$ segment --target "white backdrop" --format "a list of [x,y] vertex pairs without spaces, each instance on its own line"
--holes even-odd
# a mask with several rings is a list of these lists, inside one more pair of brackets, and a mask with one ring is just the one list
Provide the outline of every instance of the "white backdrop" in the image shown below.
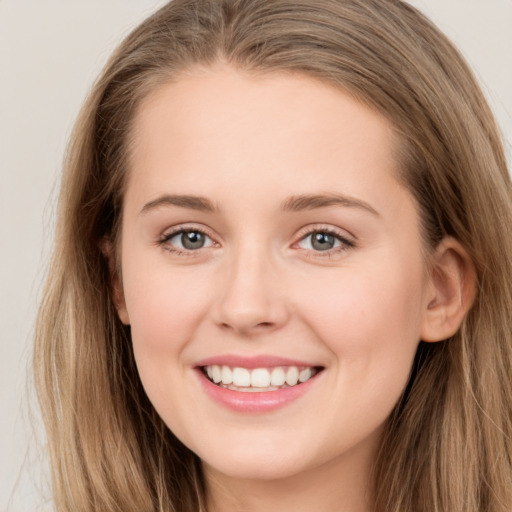
[[[0,0],[0,356],[0,512],[48,510],[37,490],[44,467],[40,451],[34,449],[34,432],[40,431],[33,393],[27,379],[36,307],[51,242],[59,174],[66,143],[75,117],[90,85],[113,48],[133,26],[165,1],[155,0]],[[512,154],[512,0],[412,0],[413,4],[421,8],[447,33],[463,52],[477,73],[503,130],[509,162]]]

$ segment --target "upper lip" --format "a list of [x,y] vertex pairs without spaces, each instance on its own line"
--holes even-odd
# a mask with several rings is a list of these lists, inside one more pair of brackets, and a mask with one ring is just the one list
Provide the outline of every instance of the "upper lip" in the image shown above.
[[250,356],[242,356],[231,354],[227,354],[210,357],[202,360],[196,363],[195,367],[202,367],[216,365],[222,366],[223,365],[231,367],[238,367],[250,369],[261,368],[268,368],[282,366],[313,367],[320,367],[320,365],[306,361],[268,355]]

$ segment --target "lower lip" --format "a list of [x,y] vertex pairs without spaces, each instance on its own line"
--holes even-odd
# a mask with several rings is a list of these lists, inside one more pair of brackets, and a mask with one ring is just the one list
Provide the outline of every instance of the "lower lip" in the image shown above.
[[281,408],[298,399],[308,392],[315,384],[318,378],[322,372],[320,372],[307,381],[298,385],[272,391],[252,392],[244,392],[227,389],[213,383],[198,369],[199,378],[202,386],[208,396],[218,403],[232,410],[239,412],[258,413],[269,412]]

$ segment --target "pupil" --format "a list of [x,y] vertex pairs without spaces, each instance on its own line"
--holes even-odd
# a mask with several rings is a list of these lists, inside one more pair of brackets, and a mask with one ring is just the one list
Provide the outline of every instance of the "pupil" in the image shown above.
[[190,231],[191,232],[183,232],[181,239],[183,247],[187,249],[196,249],[201,248],[204,244],[204,236],[202,233]]
[[315,233],[312,237],[312,247],[317,250],[322,251],[328,250],[333,248],[335,241],[334,236],[326,233]]

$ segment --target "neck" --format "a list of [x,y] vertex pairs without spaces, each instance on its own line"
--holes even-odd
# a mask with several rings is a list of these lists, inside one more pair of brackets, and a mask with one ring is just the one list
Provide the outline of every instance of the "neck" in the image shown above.
[[208,512],[266,512],[270,510],[280,510],[294,512],[309,512],[314,509],[324,512],[368,512],[372,511],[371,500],[371,472],[375,451],[364,456],[356,448],[353,453],[345,454],[337,459],[332,459],[320,466],[308,469],[297,474],[276,479],[262,479],[240,478],[223,474],[203,463],[205,478],[207,489]]

